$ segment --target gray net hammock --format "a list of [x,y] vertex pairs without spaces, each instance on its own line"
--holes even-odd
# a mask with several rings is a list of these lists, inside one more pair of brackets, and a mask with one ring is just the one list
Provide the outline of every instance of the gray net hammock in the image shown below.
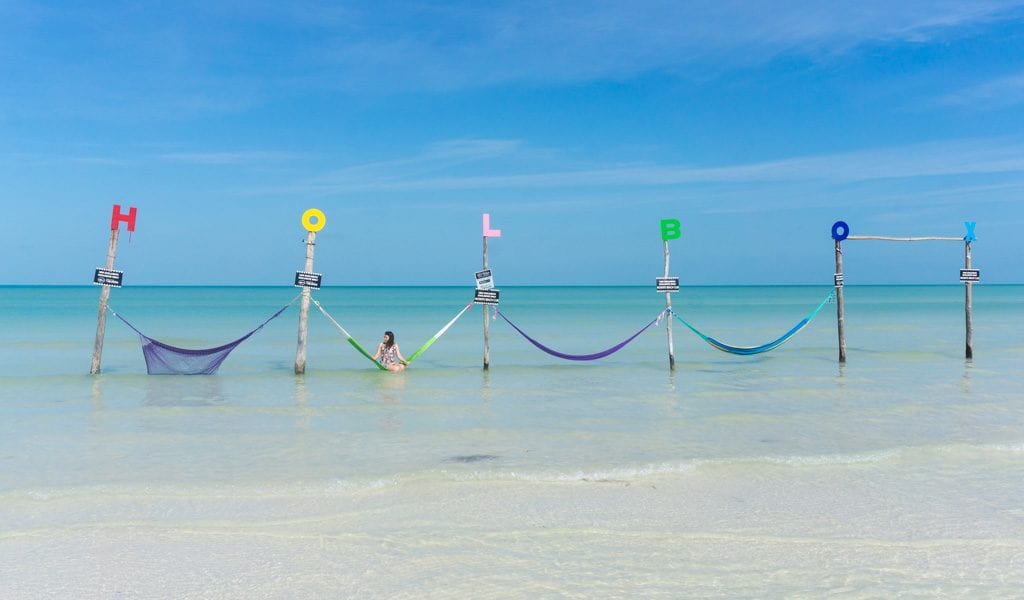
[[191,375],[215,373],[231,352],[240,344],[259,331],[271,321],[283,313],[295,300],[293,299],[254,329],[237,339],[217,347],[202,349],[193,349],[178,347],[162,342],[148,336],[111,308],[110,312],[138,334],[142,343],[142,349],[148,374],[178,374]]

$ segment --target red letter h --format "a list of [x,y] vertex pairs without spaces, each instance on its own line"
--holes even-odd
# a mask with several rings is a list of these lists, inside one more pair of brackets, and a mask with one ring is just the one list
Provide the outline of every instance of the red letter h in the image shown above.
[[120,212],[122,207],[118,204],[114,204],[111,221],[111,230],[115,230],[119,229],[119,224],[123,221],[127,223],[127,230],[134,233],[137,211],[136,207],[130,207],[127,215]]

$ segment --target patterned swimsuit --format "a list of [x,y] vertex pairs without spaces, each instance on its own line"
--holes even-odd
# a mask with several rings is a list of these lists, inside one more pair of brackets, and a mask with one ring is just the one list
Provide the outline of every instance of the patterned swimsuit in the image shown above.
[[380,361],[383,366],[387,367],[398,363],[397,352],[396,347],[393,345],[390,347],[385,346],[382,351]]

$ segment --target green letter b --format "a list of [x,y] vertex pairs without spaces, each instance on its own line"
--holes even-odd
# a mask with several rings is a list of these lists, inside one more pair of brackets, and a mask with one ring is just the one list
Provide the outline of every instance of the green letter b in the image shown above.
[[681,234],[680,222],[676,219],[664,219],[660,221],[661,231],[661,236],[664,241],[678,239]]

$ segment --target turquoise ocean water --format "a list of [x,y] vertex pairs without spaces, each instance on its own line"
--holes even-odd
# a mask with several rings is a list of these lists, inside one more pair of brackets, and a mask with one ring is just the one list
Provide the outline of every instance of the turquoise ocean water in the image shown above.
[[[666,322],[660,322],[612,357],[594,362],[568,362],[542,354],[500,319],[491,322],[490,369],[482,370],[484,310],[475,306],[403,374],[379,373],[315,308],[310,310],[307,373],[294,376],[299,303],[236,349],[215,376],[147,376],[137,335],[113,317],[108,318],[101,375],[88,376],[100,293],[98,287],[0,287],[0,579],[9,598],[634,597],[1020,597],[1024,573],[1024,286],[974,286],[974,361],[965,361],[963,286],[850,286],[845,289],[848,363],[838,364],[835,305],[828,305],[803,332],[772,353],[743,358],[718,352],[676,322],[673,326],[676,370],[668,369]],[[627,338],[664,309],[664,295],[639,287],[502,288],[501,311],[542,343],[567,353],[594,353]],[[296,288],[128,288],[112,290],[110,305],[149,336],[182,347],[212,347],[240,337],[295,297]],[[471,300],[471,288],[355,288],[322,289],[313,296],[369,350],[389,328],[407,357]],[[689,287],[672,296],[675,309],[693,325],[732,345],[757,345],[778,337],[817,306],[828,287]]]

